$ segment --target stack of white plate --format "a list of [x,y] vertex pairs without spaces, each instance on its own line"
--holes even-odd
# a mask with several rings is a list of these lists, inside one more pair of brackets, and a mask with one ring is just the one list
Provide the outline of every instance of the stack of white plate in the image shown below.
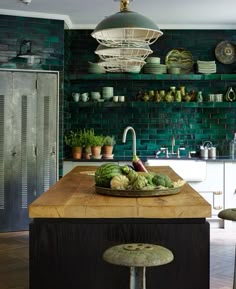
[[111,100],[113,98],[114,94],[114,88],[112,87],[103,87],[102,90],[102,95],[104,100]]
[[105,73],[106,72],[104,68],[105,67],[102,67],[96,63],[88,62],[88,73],[92,73],[97,74]]
[[147,57],[146,59],[146,63],[156,64],[160,64],[160,58],[158,57]]
[[216,73],[216,65],[215,61],[199,61],[198,59],[197,64],[198,72],[201,73],[205,74],[209,74]]
[[144,73],[153,74],[162,74],[167,73],[167,66],[162,64],[154,63],[148,63],[144,65],[143,70]]

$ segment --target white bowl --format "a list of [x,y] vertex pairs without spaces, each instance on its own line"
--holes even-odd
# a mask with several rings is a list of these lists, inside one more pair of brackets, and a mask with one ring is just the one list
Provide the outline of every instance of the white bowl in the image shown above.
[[93,92],[89,93],[91,94],[91,99],[94,100],[99,100],[101,97],[101,93],[99,92]]
[[151,63],[160,64],[160,58],[158,57],[147,57],[146,62],[147,63]]
[[113,93],[112,95],[110,94],[104,94],[103,92],[103,99],[106,100],[112,100],[113,98]]

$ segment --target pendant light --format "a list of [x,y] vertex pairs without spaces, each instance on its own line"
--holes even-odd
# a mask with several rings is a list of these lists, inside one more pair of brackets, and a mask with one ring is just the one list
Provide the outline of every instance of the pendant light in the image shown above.
[[95,52],[100,58],[100,59],[105,61],[115,59],[122,59],[127,58],[127,59],[131,58],[134,59],[145,60],[148,56],[150,54],[153,52],[147,44],[143,45],[145,46],[138,47],[131,45],[123,45],[122,47],[114,48],[108,47],[100,44],[97,48]]
[[97,25],[95,29],[91,34],[92,38],[93,37],[101,44],[108,47],[123,47],[121,46],[126,45],[133,44],[131,46],[142,47],[146,44],[149,45],[153,43],[163,34],[160,30],[158,26],[151,20],[144,16],[135,12],[129,11],[129,0],[120,0],[120,12],[112,15],[106,18]]

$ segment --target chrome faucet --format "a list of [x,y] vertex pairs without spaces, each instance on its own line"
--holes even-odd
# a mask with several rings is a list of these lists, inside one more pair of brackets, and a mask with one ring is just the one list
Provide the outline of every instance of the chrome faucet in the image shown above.
[[168,148],[164,147],[162,147],[155,153],[155,157],[158,158],[161,153],[164,152],[165,152],[166,159],[167,158],[169,158]]
[[126,136],[128,131],[131,130],[133,139],[133,155],[136,155],[136,134],[134,128],[130,126],[129,126],[127,127],[126,127],[123,133],[122,142],[125,143],[126,143]]
[[174,150],[175,144],[175,138],[176,137],[172,136],[171,145],[171,155],[174,155],[175,154]]

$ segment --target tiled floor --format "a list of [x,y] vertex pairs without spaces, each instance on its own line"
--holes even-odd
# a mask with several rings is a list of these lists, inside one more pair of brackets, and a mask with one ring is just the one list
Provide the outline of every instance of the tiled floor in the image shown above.
[[236,231],[227,230],[219,229],[211,229],[211,234],[210,257],[210,289],[232,289],[233,287],[234,260],[235,253],[236,237]]
[[[0,233],[0,289],[29,289],[28,282],[28,232],[18,232],[16,233]],[[220,229],[211,229],[211,246],[210,250],[211,256],[210,261],[211,265],[210,276],[210,289],[232,289],[233,279],[233,274],[234,254],[236,239],[236,232],[234,233]]]

